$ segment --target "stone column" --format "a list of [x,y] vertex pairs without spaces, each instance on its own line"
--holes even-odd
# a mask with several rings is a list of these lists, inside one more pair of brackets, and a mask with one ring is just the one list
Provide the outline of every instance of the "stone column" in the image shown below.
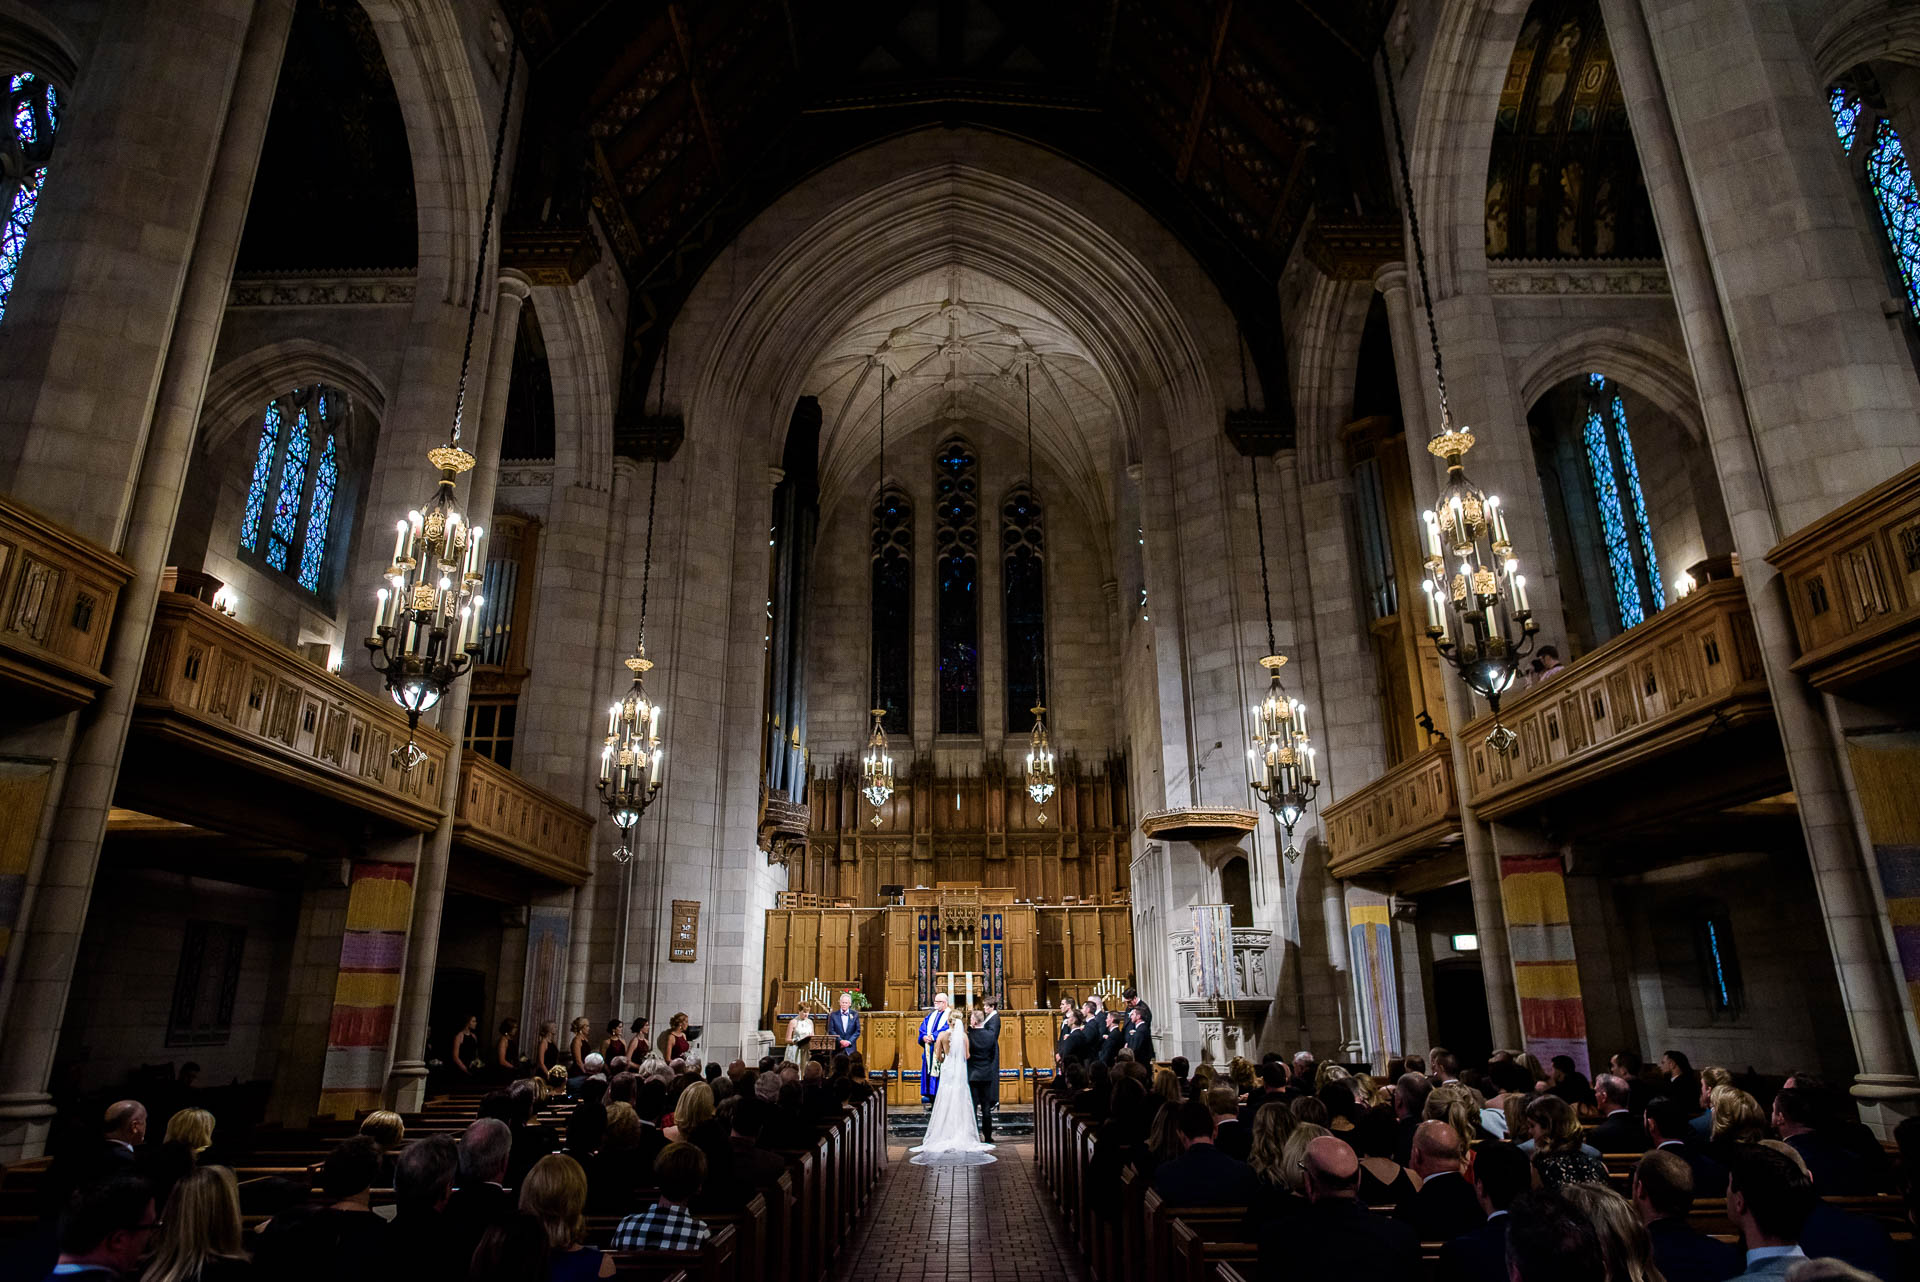
[[[441,786],[442,817],[436,829],[424,839],[413,883],[411,922],[407,935],[404,995],[399,1007],[392,1050],[391,1088],[400,1111],[417,1111],[424,1103],[428,1025],[455,812],[458,806],[465,719],[472,682],[470,677],[457,681],[440,702],[438,726],[451,742]],[[466,508],[469,520],[484,529],[490,524],[497,480],[514,346],[521,307],[531,291],[528,280],[518,273],[505,269],[498,274],[490,340],[475,359],[485,376],[472,448],[476,462],[469,479]],[[381,520],[385,514],[374,512],[370,519]]]
[[[1860,1070],[1856,1095],[1909,1107],[1920,1091],[1914,1072],[1913,1031],[1900,1000],[1886,922],[1858,836],[1824,713],[1811,689],[1789,669],[1797,650],[1783,587],[1764,555],[1781,537],[1913,461],[1912,368],[1887,322],[1869,302],[1886,293],[1864,252],[1822,96],[1782,8],[1767,0],[1681,28],[1667,12],[1634,0],[1601,0],[1754,620]],[[1689,70],[1703,64],[1717,69],[1705,79]]]
[[170,539],[292,14],[291,0],[252,5],[226,0],[155,7],[129,0],[109,12],[69,124],[57,180],[69,194],[52,196],[35,236],[34,274],[21,276],[0,370],[0,437],[24,443],[14,469],[0,459],[4,486],[70,527],[117,548],[135,571],[121,598],[105,664],[111,686],[79,721],[62,766],[45,844],[31,858],[0,1003],[9,1035],[0,1044],[0,1161],[37,1154],[52,1110],[45,1093]]
[[[1470,693],[1450,670],[1442,673],[1456,791],[1459,797],[1464,850],[1468,867],[1492,1039],[1496,1047],[1516,1047],[1521,1039],[1497,868],[1490,832],[1466,803],[1471,781],[1470,763],[1459,731],[1474,715]],[[1396,263],[1381,268],[1374,279],[1386,302],[1405,422],[1412,481],[1417,493],[1438,494],[1440,482],[1436,461],[1424,450],[1438,406],[1422,372],[1429,365],[1416,338],[1405,265]],[[1417,514],[1409,512],[1398,519],[1415,520]]]
[[1390,911],[1393,924],[1396,973],[1400,985],[1402,1045],[1389,1051],[1418,1050],[1422,1055],[1432,1044],[1431,972],[1417,925],[1417,903],[1411,898],[1395,897],[1390,900]]
[[305,869],[295,936],[290,959],[279,1040],[280,1048],[266,1119],[291,1127],[305,1127],[313,1116],[320,1096],[341,955],[351,880],[351,863],[338,859],[311,860]]

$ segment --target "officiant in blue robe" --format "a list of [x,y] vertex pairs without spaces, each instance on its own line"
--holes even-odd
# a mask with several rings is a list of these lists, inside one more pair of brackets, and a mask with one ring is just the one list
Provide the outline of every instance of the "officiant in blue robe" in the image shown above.
[[951,1024],[948,994],[938,993],[934,998],[933,1008],[920,1023],[919,1034],[922,1050],[920,1089],[924,1105],[931,1109],[939,1081],[933,1071],[935,1060],[934,1042]]

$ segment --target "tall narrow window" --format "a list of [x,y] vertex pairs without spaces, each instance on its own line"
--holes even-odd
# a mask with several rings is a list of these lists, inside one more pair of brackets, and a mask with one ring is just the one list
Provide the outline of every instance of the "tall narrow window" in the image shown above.
[[942,445],[936,456],[934,481],[936,502],[939,734],[979,734],[979,638],[977,498],[977,460],[966,440],[955,436]]
[[1650,524],[1622,400],[1600,373],[1588,375],[1589,392],[1583,440],[1622,629],[1643,623],[1649,612],[1664,608],[1664,597]]
[[289,577],[309,592],[320,594],[329,586],[327,567],[341,459],[340,435],[348,412],[345,396],[321,384],[293,391],[269,403],[265,411],[242,520],[240,551],[262,559],[268,567]]
[[905,493],[891,486],[880,493],[873,506],[871,534],[871,634],[876,706],[885,710],[885,726],[889,733],[911,732],[912,585],[912,505]]
[[1862,67],[1829,91],[1829,103],[1838,137],[1857,180],[1863,183],[1878,215],[1893,270],[1903,291],[1911,314],[1920,318],[1920,195],[1900,137],[1884,105],[1873,77]]
[[1006,687],[1006,726],[1008,734],[1031,732],[1034,719],[1032,708],[1040,702],[1045,643],[1045,597],[1042,505],[1036,495],[1024,485],[1009,494],[1002,506],[1002,534]]
[[29,72],[10,78],[11,128],[5,158],[0,163],[0,190],[6,201],[6,223],[0,230],[0,316],[4,315],[48,170],[48,164],[59,121],[60,104],[57,89]]

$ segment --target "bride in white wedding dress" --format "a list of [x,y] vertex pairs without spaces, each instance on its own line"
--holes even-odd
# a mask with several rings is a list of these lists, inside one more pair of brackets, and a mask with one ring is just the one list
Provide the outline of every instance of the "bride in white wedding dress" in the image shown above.
[[981,1141],[967,1076],[968,1041],[965,1026],[956,1020],[936,1041],[936,1051],[939,1055],[939,1081],[923,1144],[911,1150],[913,1165],[984,1165],[997,1161],[991,1152],[995,1145]]

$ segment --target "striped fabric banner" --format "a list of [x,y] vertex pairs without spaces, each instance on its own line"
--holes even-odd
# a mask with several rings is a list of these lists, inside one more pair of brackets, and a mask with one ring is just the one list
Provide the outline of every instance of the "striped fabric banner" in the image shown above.
[[1920,1010],[1920,734],[1900,733],[1853,736],[1847,740],[1848,756],[1881,883],[1898,962],[1913,1003]]
[[1566,894],[1563,865],[1557,854],[1500,858],[1501,888],[1525,1048],[1547,1065],[1555,1055],[1570,1055],[1581,1073],[1591,1077],[1586,1022]]
[[1386,1059],[1399,1052],[1402,1035],[1389,903],[1384,896],[1371,892],[1348,890],[1349,945],[1353,982],[1359,1012],[1364,1058],[1381,1067]]
[[389,1067],[393,1020],[399,996],[412,904],[412,865],[361,861],[353,866],[318,1112],[337,1118],[351,1118],[357,1110],[381,1106]]

